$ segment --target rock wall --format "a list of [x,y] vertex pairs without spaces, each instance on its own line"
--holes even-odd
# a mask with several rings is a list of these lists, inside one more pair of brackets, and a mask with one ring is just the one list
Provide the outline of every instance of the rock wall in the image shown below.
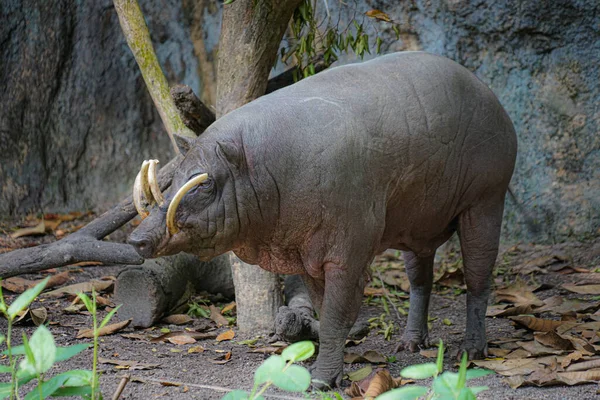
[[[7,0],[0,5],[0,138],[0,217],[34,211],[82,210],[89,208],[105,208],[129,190],[142,161],[151,157],[167,161],[173,152],[132,55],[122,35],[111,0],[79,1],[51,0]],[[159,59],[170,81],[188,84],[197,91],[201,89],[196,58],[189,30],[189,21],[185,21],[181,2],[177,0],[141,0],[141,5],[147,19]]]
[[[328,2],[333,14],[341,11],[342,23],[355,16],[364,21],[372,39],[378,31],[384,39],[383,51],[423,50],[449,57],[469,68],[496,93],[515,124],[519,139],[519,153],[512,188],[516,200],[507,199],[505,239],[549,241],[574,237],[579,239],[600,234],[600,29],[600,3],[596,0],[402,0],[358,0],[340,8],[339,2]],[[111,0],[70,2],[55,0],[42,2],[10,0],[0,8],[0,106],[0,215],[39,209],[78,209],[109,204],[128,190],[142,159],[152,157],[167,160],[171,149],[133,59],[121,35]],[[158,54],[170,81],[187,83],[210,104],[214,104],[216,47],[220,25],[220,7],[216,0],[141,0]],[[381,9],[400,25],[400,41],[388,25],[362,16],[369,9]],[[354,57],[343,57],[342,62],[352,62]]]

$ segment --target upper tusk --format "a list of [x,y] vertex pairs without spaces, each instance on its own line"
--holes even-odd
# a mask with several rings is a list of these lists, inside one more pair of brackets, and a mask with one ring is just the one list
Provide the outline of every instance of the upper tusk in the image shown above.
[[142,218],[142,219],[146,218],[149,214],[143,199],[142,178],[145,174],[143,172],[148,161],[144,161],[140,170],[137,175],[134,183],[133,192],[133,202],[136,209],[138,213]]
[[145,160],[142,165],[140,172],[141,175],[140,180],[142,192],[145,198],[146,204],[150,205],[154,203],[153,193],[150,188],[148,180],[148,171],[151,161]]
[[149,160],[148,176],[148,182],[151,192],[152,196],[159,206],[163,206],[165,202],[163,195],[158,184],[157,177],[156,169],[159,162],[158,160]]
[[175,215],[179,204],[184,195],[188,192],[195,186],[203,182],[208,178],[208,174],[204,173],[195,177],[191,179],[178,190],[173,198],[170,203],[167,212],[166,219],[167,229],[169,234],[173,235],[179,231],[179,229],[175,223]]

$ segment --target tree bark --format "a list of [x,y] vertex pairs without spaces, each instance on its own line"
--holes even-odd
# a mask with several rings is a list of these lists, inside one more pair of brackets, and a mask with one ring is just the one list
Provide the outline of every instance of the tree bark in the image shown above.
[[[231,4],[224,6],[221,34],[219,44],[218,78],[216,110],[218,118],[266,93],[269,72],[277,56],[277,51],[285,30],[294,10],[299,4],[301,0],[238,0]],[[232,269],[236,291],[236,299],[238,310],[238,327],[241,332],[273,331],[275,326],[275,314],[282,303],[280,283],[277,276],[258,267],[245,264],[231,253]]]

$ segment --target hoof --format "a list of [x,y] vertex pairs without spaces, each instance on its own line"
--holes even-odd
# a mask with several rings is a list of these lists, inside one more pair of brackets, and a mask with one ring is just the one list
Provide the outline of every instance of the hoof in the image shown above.
[[323,371],[318,368],[315,363],[310,369],[312,379],[311,386],[313,390],[322,391],[327,391],[332,390],[341,386],[343,374],[343,370],[335,371]]
[[488,357],[487,344],[482,348],[478,348],[474,346],[470,346],[464,345],[460,348],[456,355],[457,360],[460,362],[462,358],[463,353],[466,352],[467,354],[468,360],[472,361],[473,360],[482,360]]
[[430,341],[427,334],[422,337],[418,338],[403,336],[396,348],[395,352],[398,352],[402,350],[406,350],[414,353],[427,348],[431,347]]

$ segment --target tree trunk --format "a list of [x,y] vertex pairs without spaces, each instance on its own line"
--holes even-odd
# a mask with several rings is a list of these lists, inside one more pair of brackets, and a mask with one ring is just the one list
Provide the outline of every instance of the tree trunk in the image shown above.
[[[216,110],[218,118],[239,107],[263,95],[266,91],[269,72],[275,61],[278,48],[285,30],[294,10],[302,0],[238,0],[231,4],[224,6],[222,28],[219,44],[218,77]],[[240,332],[274,331],[275,313],[282,303],[280,285],[277,275],[244,263],[231,253],[231,261],[235,287],[238,312],[238,325]]]

